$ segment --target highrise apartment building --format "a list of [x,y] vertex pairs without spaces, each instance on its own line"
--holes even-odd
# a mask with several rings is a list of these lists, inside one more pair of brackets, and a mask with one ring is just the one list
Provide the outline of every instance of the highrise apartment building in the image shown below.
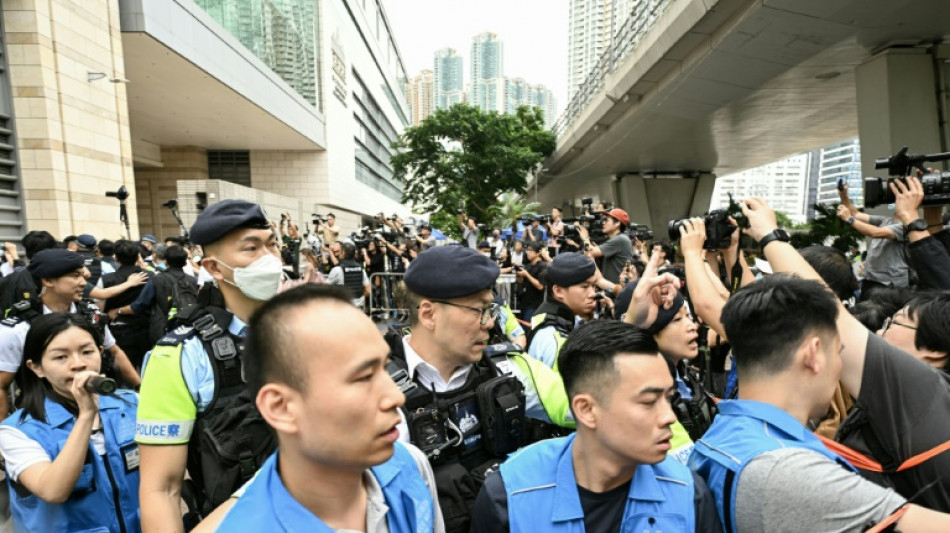
[[413,125],[418,125],[426,118],[434,112],[433,103],[436,100],[434,96],[434,79],[433,72],[429,70],[423,70],[420,74],[411,80],[408,84],[406,91],[406,97],[411,113],[411,120]]
[[470,79],[471,89],[469,101],[474,105],[486,111],[504,111],[504,96],[503,43],[495,33],[485,32],[474,36],[471,51],[471,75]]
[[446,109],[456,104],[464,101],[463,58],[457,54],[455,50],[450,48],[445,48],[435,52],[433,73],[434,81],[434,89],[432,108],[437,109]]
[[824,204],[835,204],[840,201],[837,189],[837,183],[840,178],[847,181],[851,200],[857,207],[863,207],[863,177],[861,171],[860,144],[858,139],[853,139],[834,144],[816,151],[818,159],[818,174],[815,180],[817,202]]

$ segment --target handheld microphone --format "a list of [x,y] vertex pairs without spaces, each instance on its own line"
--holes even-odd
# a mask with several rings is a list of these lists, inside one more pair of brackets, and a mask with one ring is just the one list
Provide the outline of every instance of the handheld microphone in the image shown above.
[[85,390],[91,393],[103,395],[113,395],[117,389],[117,383],[114,379],[102,376],[93,376],[84,385]]

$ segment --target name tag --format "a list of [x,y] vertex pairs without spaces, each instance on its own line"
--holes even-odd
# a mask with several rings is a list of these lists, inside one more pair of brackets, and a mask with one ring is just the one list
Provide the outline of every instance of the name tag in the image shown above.
[[124,458],[126,473],[130,473],[138,469],[140,462],[138,445],[132,444],[121,449]]

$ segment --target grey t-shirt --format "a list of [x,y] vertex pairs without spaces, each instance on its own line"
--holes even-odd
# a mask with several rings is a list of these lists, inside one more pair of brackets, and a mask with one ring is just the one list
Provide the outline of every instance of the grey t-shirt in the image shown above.
[[620,274],[624,268],[626,261],[633,261],[633,246],[628,236],[621,234],[610,238],[599,246],[604,256],[602,273],[605,278],[614,283],[619,283]]
[[736,530],[744,533],[817,532],[858,532],[885,519],[907,501],[891,489],[883,488],[847,470],[814,451],[800,448],[785,448],[762,454],[754,459],[741,472],[735,498]]
[[894,219],[876,215],[870,215],[869,223],[876,226],[891,230],[895,234],[895,239],[878,238],[869,240],[867,259],[865,265],[865,279],[896,287],[905,288],[909,286],[909,270],[906,257],[905,244],[906,238],[903,225],[894,221]]
[[463,232],[463,240],[467,243],[468,247],[472,249],[476,249],[478,241],[478,230],[469,228],[466,224],[459,224]]

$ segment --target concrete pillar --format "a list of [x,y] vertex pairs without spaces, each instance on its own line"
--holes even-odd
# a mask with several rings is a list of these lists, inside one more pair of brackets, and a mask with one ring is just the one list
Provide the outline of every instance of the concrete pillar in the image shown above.
[[624,206],[633,222],[649,225],[654,230],[657,240],[667,240],[666,229],[670,220],[703,214],[708,210],[714,186],[715,174],[704,173],[694,177],[685,178],[679,177],[647,177],[635,174],[622,176],[618,188]]
[[948,147],[942,145],[939,129],[939,119],[933,57],[924,49],[893,48],[883,51],[856,68],[855,73],[858,115],[858,125],[861,148],[862,170],[865,176],[887,176],[886,170],[874,170],[874,160],[896,153],[903,146],[909,146],[911,153],[930,153],[947,151]]

